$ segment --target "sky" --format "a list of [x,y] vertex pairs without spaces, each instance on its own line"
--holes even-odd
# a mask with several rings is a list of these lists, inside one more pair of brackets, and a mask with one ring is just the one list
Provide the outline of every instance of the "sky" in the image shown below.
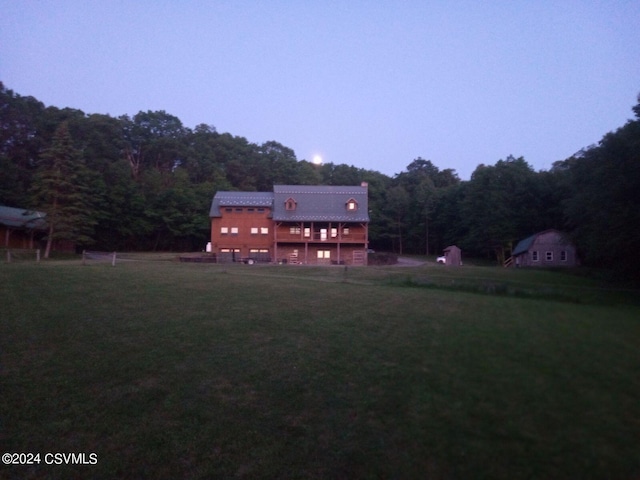
[[536,170],[548,170],[553,164],[596,142],[631,119],[640,89],[640,1],[538,0],[534,1],[322,0],[0,0],[0,81],[17,94],[35,97],[48,106],[77,108],[86,113],[133,116],[140,111],[164,111],[179,118],[189,129],[203,123],[258,144],[273,140],[293,149],[299,161],[320,156],[324,162],[349,165],[394,176],[418,157],[429,160],[440,169],[452,168],[466,181],[479,164],[492,165],[508,156],[523,157]]

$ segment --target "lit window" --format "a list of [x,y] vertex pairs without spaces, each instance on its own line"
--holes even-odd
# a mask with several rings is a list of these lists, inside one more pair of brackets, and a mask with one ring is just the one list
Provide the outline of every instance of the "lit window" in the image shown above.
[[261,227],[261,234],[265,235],[269,233],[269,231],[268,227]]
[[229,233],[229,231],[228,227],[221,227],[220,229],[220,233],[223,235],[225,235]]
[[258,227],[251,227],[251,234],[253,235],[257,235],[258,233]]
[[553,252],[551,251],[547,251],[546,254],[546,261],[553,261]]
[[358,206],[357,202],[353,199],[351,199],[347,202],[346,207],[348,211],[356,211],[358,207]]
[[343,227],[343,235],[347,236],[350,234],[350,230],[349,227],[345,227],[344,229]]
[[330,259],[330,250],[318,250],[317,254],[317,258],[322,259]]
[[238,227],[231,227],[230,231],[231,235],[238,235]]
[[532,261],[537,262],[539,260],[538,257],[538,251],[532,251],[531,253],[532,257]]
[[304,228],[304,237],[307,238],[311,237],[311,229],[309,227],[305,227],[307,228]]
[[290,234],[293,235],[298,235],[302,232],[301,231],[300,227],[290,227]]
[[332,238],[336,238],[338,235],[338,229],[336,228],[332,228],[331,231],[331,236]]

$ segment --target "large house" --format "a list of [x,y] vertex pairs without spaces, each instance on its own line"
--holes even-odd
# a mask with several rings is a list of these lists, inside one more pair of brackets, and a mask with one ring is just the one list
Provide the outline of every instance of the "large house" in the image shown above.
[[512,254],[513,262],[514,266],[539,267],[563,267],[576,266],[578,263],[575,246],[567,239],[566,235],[554,229],[550,229],[542,232],[537,233],[520,241],[517,245]]
[[210,210],[211,224],[211,250],[219,262],[232,261],[248,261],[288,263],[366,265],[368,241],[368,186],[364,183],[360,186],[327,186],[275,185],[272,192],[242,192],[220,191],[214,196]]

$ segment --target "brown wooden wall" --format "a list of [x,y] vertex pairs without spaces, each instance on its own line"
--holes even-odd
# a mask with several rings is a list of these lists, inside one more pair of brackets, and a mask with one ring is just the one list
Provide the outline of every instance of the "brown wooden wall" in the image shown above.
[[[211,234],[212,252],[217,253],[222,249],[240,249],[241,257],[249,257],[249,249],[271,249],[273,245],[273,221],[269,218],[270,208],[244,207],[221,207],[222,217],[213,217],[211,224]],[[222,234],[220,230],[224,227],[228,229],[228,233]],[[233,228],[239,229],[237,234],[232,233]],[[257,233],[252,233],[252,228],[257,229]],[[267,233],[262,233],[263,228],[267,228]]]

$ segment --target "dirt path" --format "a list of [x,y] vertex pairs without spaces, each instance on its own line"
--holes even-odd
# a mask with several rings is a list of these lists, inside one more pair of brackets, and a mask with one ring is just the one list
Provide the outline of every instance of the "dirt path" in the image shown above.
[[398,257],[398,262],[395,266],[409,266],[413,267],[425,265],[428,262],[424,261],[416,260],[411,258],[405,257]]

